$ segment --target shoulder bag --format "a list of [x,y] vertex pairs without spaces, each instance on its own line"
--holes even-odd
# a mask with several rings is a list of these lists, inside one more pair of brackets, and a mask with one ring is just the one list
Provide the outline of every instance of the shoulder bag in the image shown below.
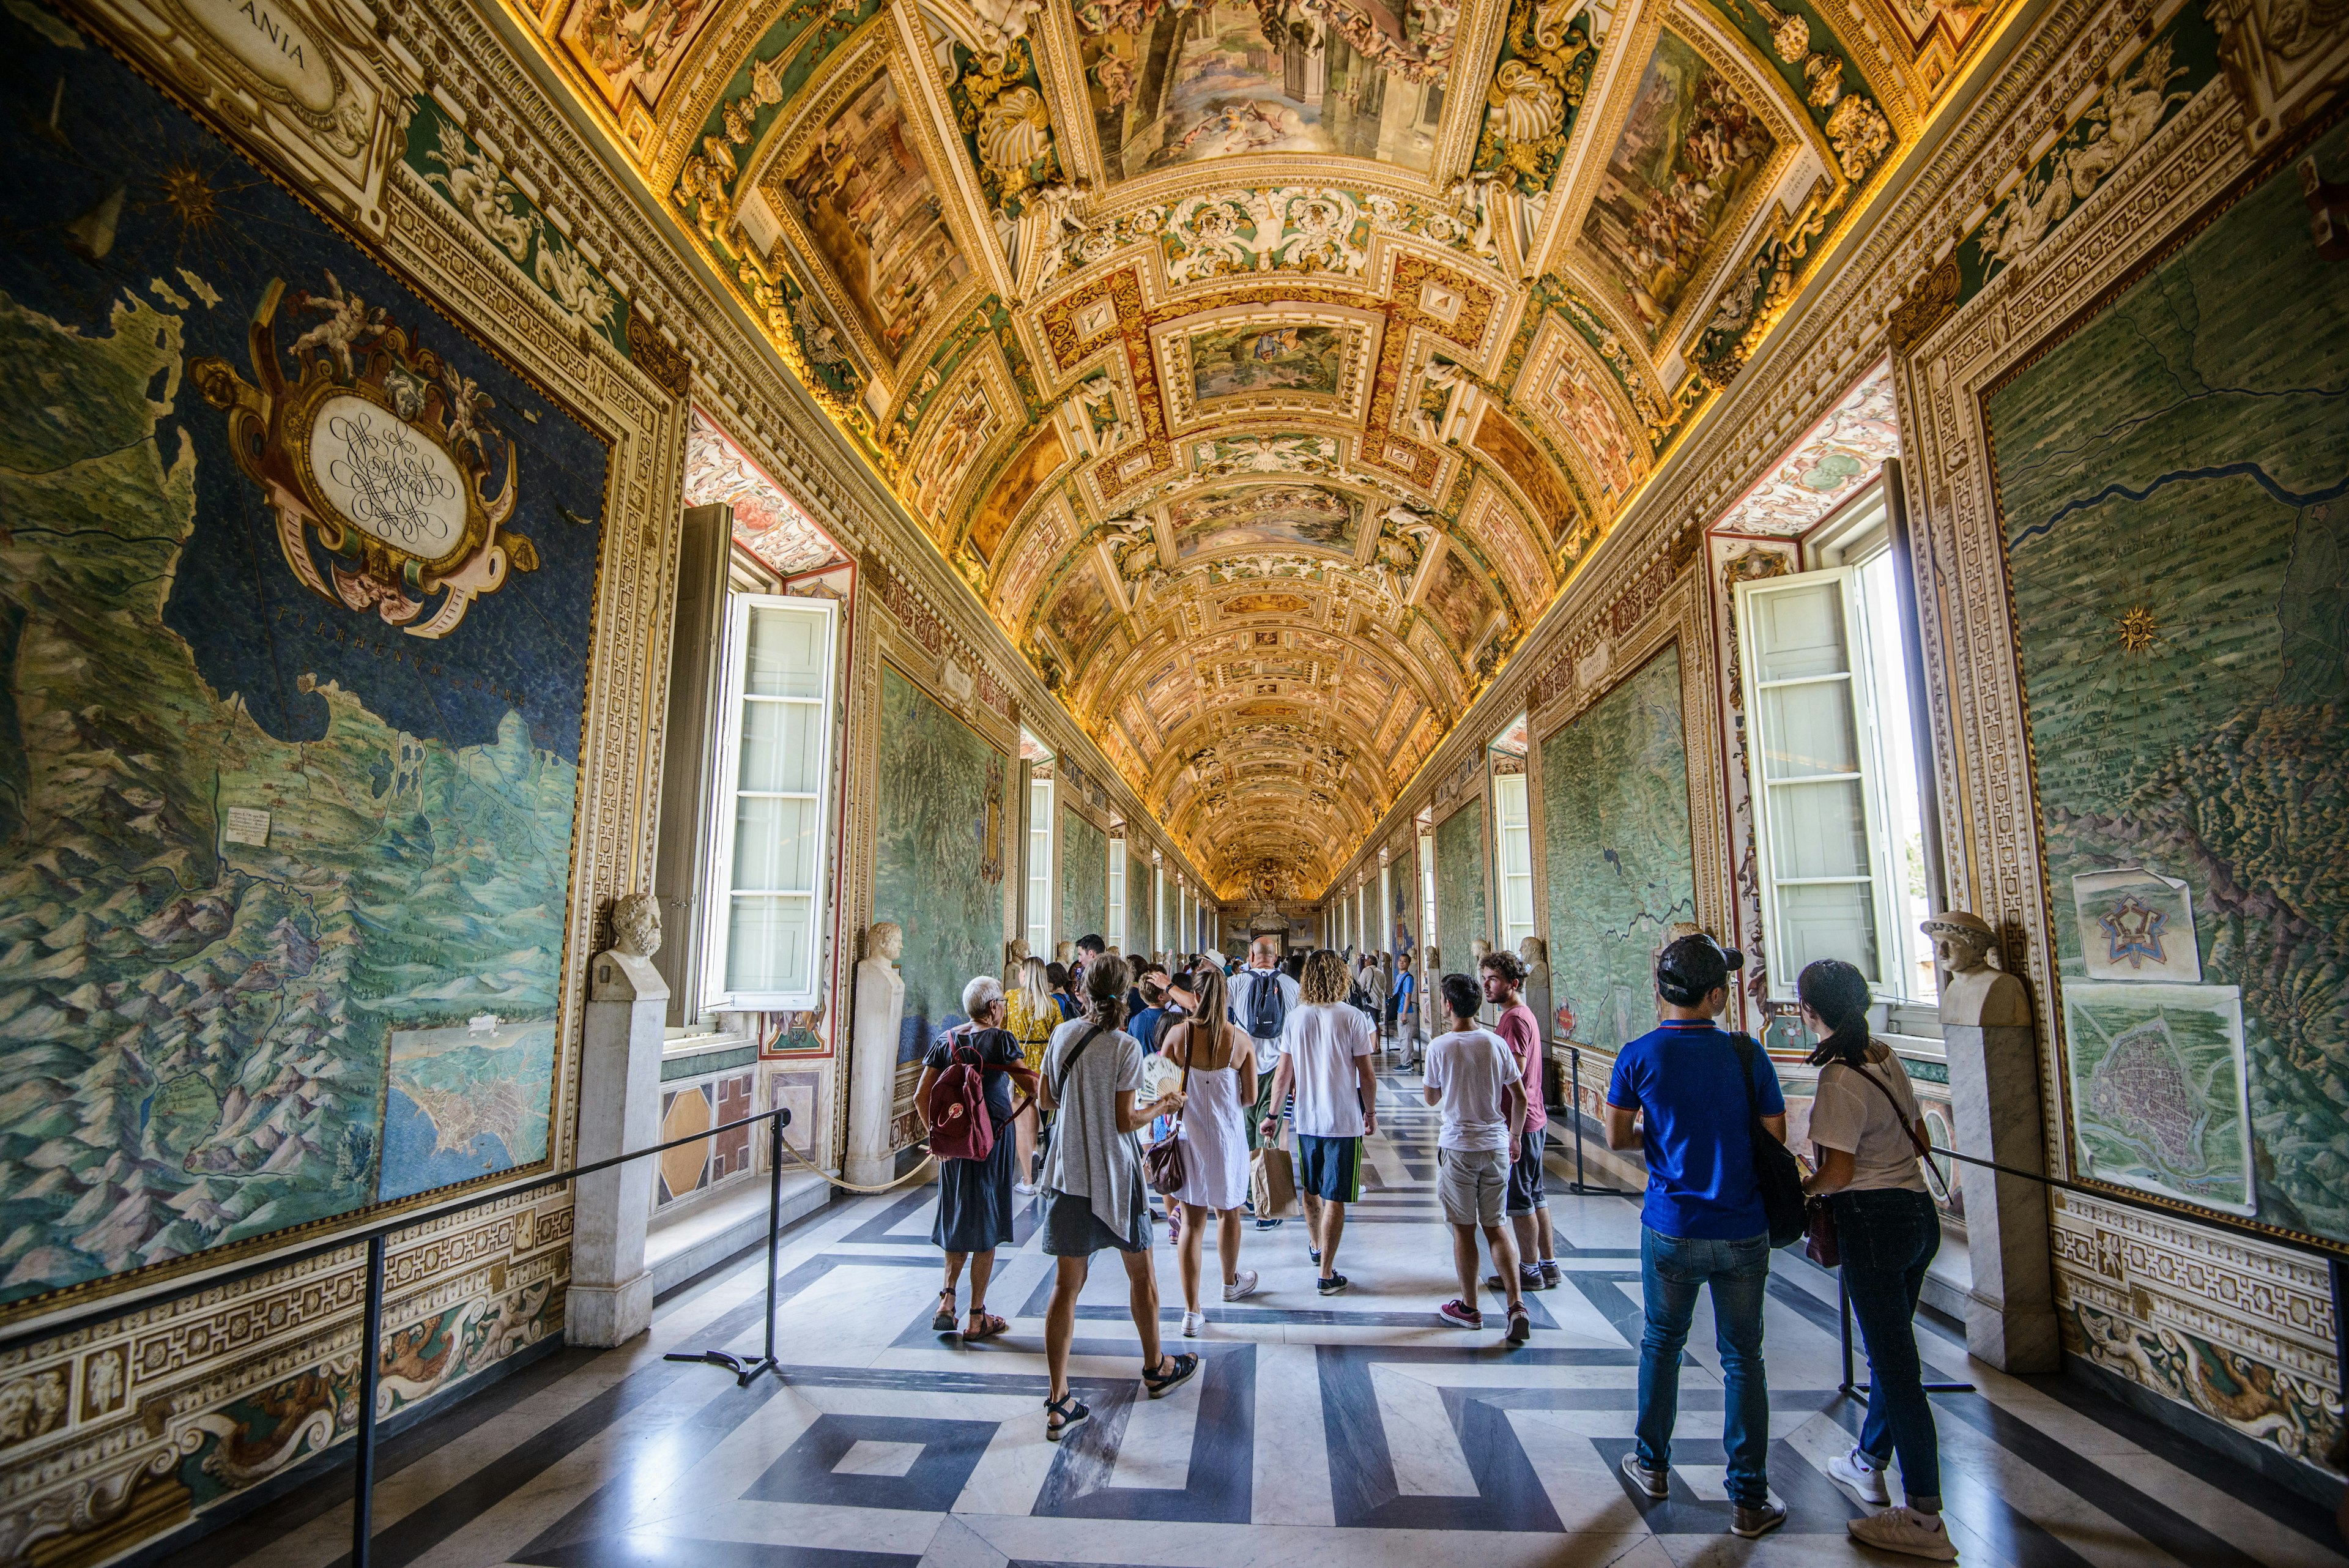
[[[1182,1112],[1178,1110],[1164,1135],[1144,1149],[1143,1161],[1144,1177],[1151,1189],[1164,1197],[1179,1192],[1185,1181],[1185,1170],[1181,1141]],[[1195,1036],[1195,1020],[1185,1020],[1185,1058],[1179,1089],[1186,1097]]]
[[[1836,1268],[1840,1264],[1839,1240],[1829,1194],[1806,1199],[1806,1255],[1822,1268]],[[1940,1186],[1944,1201],[1949,1194],[1930,1158],[1933,1147],[1920,1130],[1919,1125],[1907,1119],[1888,1084],[1862,1067],[1849,1068],[1878,1088],[1885,1096],[1933,1184]]]
[[1800,1167],[1793,1151],[1764,1127],[1753,1071],[1761,1046],[1751,1035],[1740,1031],[1732,1036],[1748,1100],[1753,1167],[1764,1208],[1770,1248],[1788,1247],[1806,1235],[1806,1204]]

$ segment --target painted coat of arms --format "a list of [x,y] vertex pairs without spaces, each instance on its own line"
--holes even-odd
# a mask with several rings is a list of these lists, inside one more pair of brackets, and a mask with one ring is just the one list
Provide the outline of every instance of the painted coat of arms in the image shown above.
[[288,303],[285,282],[274,279],[252,317],[248,340],[255,380],[247,383],[225,359],[206,357],[190,364],[190,378],[211,406],[227,410],[231,447],[241,468],[264,490],[287,566],[317,595],[428,639],[444,637],[460,623],[474,599],[501,588],[510,572],[536,570],[538,555],[528,537],[503,528],[518,504],[520,465],[513,443],[481,421],[490,400],[474,383],[327,273],[326,295],[293,291],[289,313],[324,317],[294,340],[295,379],[287,381],[276,339],[278,309]]

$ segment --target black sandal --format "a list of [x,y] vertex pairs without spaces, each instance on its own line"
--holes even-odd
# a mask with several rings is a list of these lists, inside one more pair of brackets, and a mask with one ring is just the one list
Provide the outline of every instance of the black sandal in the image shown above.
[[[1047,1439],[1056,1442],[1062,1440],[1068,1432],[1090,1417],[1091,1412],[1089,1407],[1076,1400],[1072,1391],[1057,1400],[1049,1399],[1044,1403],[1048,1417]],[[1050,1418],[1055,1416],[1061,1417],[1059,1425],[1053,1425]]]
[[954,1334],[957,1325],[957,1317],[955,1308],[956,1293],[951,1288],[938,1293],[940,1306],[934,1315],[931,1327],[934,1332],[941,1334]]
[[1142,1375],[1151,1398],[1160,1397],[1194,1376],[1199,1368],[1200,1359],[1196,1354],[1183,1354],[1167,1357],[1173,1364],[1173,1371],[1162,1374],[1154,1368]]

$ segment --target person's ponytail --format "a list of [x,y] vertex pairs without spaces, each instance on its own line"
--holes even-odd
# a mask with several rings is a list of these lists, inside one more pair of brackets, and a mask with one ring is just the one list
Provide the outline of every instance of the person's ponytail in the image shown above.
[[1857,1068],[1868,1061],[1870,1040],[1868,1014],[1873,997],[1867,979],[1854,965],[1837,959],[1820,959],[1806,966],[1797,980],[1798,1000],[1830,1031],[1809,1056],[1810,1065],[1822,1067],[1837,1062]]
[[1087,1021],[1107,1031],[1120,1028],[1127,1017],[1125,1001],[1131,981],[1124,960],[1104,954],[1092,960],[1084,971]]

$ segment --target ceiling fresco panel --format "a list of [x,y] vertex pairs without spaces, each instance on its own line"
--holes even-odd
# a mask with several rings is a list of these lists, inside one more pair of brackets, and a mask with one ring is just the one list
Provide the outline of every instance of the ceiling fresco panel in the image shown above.
[[940,192],[920,149],[920,138],[908,122],[909,108],[890,70],[882,67],[823,123],[800,158],[771,170],[760,184],[771,205],[787,207],[802,224],[891,370],[920,338],[972,270],[946,222]]
[[[1255,5],[1203,0],[1181,9],[1146,0],[1092,1],[1077,10],[1086,88],[1104,166],[1112,182],[1169,168],[1257,153],[1352,156],[1424,171],[1432,165],[1442,99],[1440,83],[1384,67],[1410,44],[1411,26],[1371,5],[1349,8],[1384,23],[1350,42],[1344,28],[1294,22],[1273,39]],[[1436,7],[1414,7],[1414,17],[1433,16]]]
[[1655,345],[1681,306],[1714,240],[1727,231],[1744,194],[1776,151],[1776,140],[1734,84],[1682,36],[1667,29],[1660,33],[1580,231],[1579,254]]

